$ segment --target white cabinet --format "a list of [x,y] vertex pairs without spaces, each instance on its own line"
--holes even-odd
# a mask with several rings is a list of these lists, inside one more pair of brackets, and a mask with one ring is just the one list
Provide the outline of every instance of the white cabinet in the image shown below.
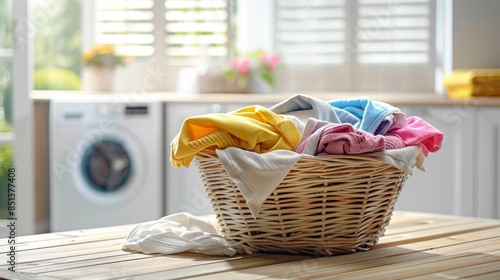
[[476,163],[473,170],[476,172],[475,181],[476,189],[474,195],[476,199],[476,205],[475,209],[477,216],[489,218],[500,218],[500,142],[500,109],[486,108],[482,108],[478,110],[478,121],[477,130],[472,132],[476,134],[478,139],[476,158]]
[[166,184],[165,198],[166,204],[166,214],[171,214],[181,212],[188,212],[195,215],[203,215],[212,213],[210,202],[205,193],[201,179],[194,161],[191,164],[189,168],[176,168],[171,165],[170,160],[170,144],[179,131],[183,122],[186,118],[198,115],[221,112],[224,110],[222,104],[196,103],[167,103],[166,106],[165,122],[166,126],[166,137],[165,142],[167,151],[166,156],[166,176],[165,180]]
[[474,145],[475,137],[473,132],[476,115],[475,110],[464,107],[450,107],[413,107],[399,108],[409,116],[415,115],[420,117],[444,133],[444,139],[441,150],[436,153],[430,153],[424,162],[425,172],[415,168],[412,175],[407,180],[396,205],[396,209],[403,210],[451,214],[470,216],[474,215],[474,190],[473,173]]

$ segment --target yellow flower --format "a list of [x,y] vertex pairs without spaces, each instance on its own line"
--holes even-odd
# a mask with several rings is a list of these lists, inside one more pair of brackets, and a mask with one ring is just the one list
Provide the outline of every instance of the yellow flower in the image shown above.
[[92,60],[95,56],[95,52],[93,50],[89,50],[89,51],[84,52],[82,58],[84,62],[88,62]]
[[124,65],[126,61],[130,60],[132,58],[129,56],[123,56],[115,54],[115,45],[109,44],[99,44],[86,51],[82,55],[82,61],[84,62],[84,66],[107,67],[114,67],[118,65]]
[[96,44],[95,49],[98,54],[110,54],[114,53],[115,49],[115,46],[110,44],[105,44],[101,45],[97,45]]

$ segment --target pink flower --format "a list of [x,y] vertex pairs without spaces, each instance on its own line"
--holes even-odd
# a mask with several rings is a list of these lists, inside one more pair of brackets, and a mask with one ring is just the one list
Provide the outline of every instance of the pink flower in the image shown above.
[[246,59],[232,59],[230,63],[231,67],[237,70],[239,75],[246,76],[248,75],[250,71],[250,67],[251,63],[250,60]]
[[265,54],[260,57],[260,59],[272,70],[273,70],[279,62],[280,58],[279,55],[275,54]]

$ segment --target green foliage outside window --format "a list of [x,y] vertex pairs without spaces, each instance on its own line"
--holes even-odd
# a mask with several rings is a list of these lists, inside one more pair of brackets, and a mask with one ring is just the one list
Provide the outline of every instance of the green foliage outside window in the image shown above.
[[[8,187],[8,169],[13,167],[13,150],[12,146],[4,145],[6,146],[0,146],[0,219],[6,219],[8,216],[7,206],[8,199],[7,201]],[[3,130],[0,130],[0,132],[6,131],[10,131],[12,129],[8,125],[4,125]]]
[[34,85],[35,89],[44,90],[50,89],[57,90],[73,90],[81,88],[79,79],[81,66],[81,41],[80,37],[81,31],[81,0],[45,0],[35,2],[34,15],[35,38],[34,39]]

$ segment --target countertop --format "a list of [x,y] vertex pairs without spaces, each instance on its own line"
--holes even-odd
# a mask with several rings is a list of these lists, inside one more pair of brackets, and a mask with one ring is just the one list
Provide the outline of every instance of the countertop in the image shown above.
[[[178,102],[187,103],[194,102],[227,103],[249,103],[254,104],[269,103],[274,104],[284,100],[298,93],[274,93],[252,94],[230,94],[226,93],[214,94],[215,93],[192,94],[168,92],[95,92],[73,91],[32,91],[31,96],[35,102],[47,102],[51,100],[74,100],[87,101],[92,100],[115,101],[137,102],[146,101],[156,101],[174,103]],[[460,100],[453,100],[439,94],[430,92],[392,92],[388,93],[370,92],[318,92],[304,93],[303,94],[315,97],[324,100],[331,100],[343,98],[350,98],[364,96],[396,106],[464,106],[487,107],[500,107],[500,98],[494,97],[473,98]]]
[[[121,248],[126,237],[135,225],[131,225],[43,234],[17,237],[15,274],[7,270],[9,266],[4,260],[0,264],[0,276],[9,279],[211,279],[329,279],[464,279],[468,278],[481,279],[500,279],[500,220],[484,219],[410,212],[395,211],[385,234],[370,251],[327,257],[316,257],[300,255],[257,254],[228,257],[216,257],[193,253],[184,253],[173,255],[146,254],[123,252]],[[5,259],[9,247],[4,237],[0,244],[2,255]]]

